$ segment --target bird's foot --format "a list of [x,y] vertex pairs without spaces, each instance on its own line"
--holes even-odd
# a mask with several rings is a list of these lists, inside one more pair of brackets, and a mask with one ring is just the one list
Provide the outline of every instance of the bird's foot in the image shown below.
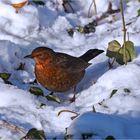
[[76,98],[75,93],[73,97],[69,99],[70,103],[71,103],[75,102]]
[[35,79],[34,81],[30,82],[28,83],[30,84],[34,84],[32,85],[37,84],[37,80]]
[[53,95],[54,93],[55,92],[50,92],[49,95]]

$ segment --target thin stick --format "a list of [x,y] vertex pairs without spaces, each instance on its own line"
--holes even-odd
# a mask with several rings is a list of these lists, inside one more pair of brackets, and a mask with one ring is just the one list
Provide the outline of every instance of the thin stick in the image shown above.
[[111,69],[112,68],[114,63],[116,59],[114,57],[112,62],[111,63],[109,58],[108,61],[109,69]]
[[12,124],[11,124],[5,120],[2,121],[4,122],[0,124],[0,127],[4,127],[12,130],[21,134],[22,135],[26,135],[25,131],[24,131],[20,128]]
[[94,8],[95,15],[97,15],[97,9],[95,0],[93,0]]
[[72,6],[68,0],[63,0],[63,4],[62,4],[64,8],[65,12],[69,12],[67,9],[66,5],[67,3],[69,7],[70,7],[72,11],[73,14],[74,12],[74,10]]
[[125,65],[127,65],[126,54],[126,29],[125,24],[124,13],[123,4],[122,0],[120,0],[120,10],[122,19],[123,29],[124,34],[123,37],[124,46],[123,53],[123,57]]
[[92,4],[91,2],[88,12],[88,17],[90,17],[90,13],[92,5],[94,4],[94,11],[96,16],[97,14],[97,9],[95,0],[92,0]]
[[73,111],[67,110],[62,110],[58,112],[58,117],[61,113],[66,112],[68,112],[78,115],[76,116],[80,115],[80,114]]
[[65,112],[69,112],[75,114],[77,115],[71,117],[71,121],[72,120],[79,116],[80,114],[73,111],[67,110],[62,110],[58,112],[58,117],[61,113]]
[[129,32],[127,32],[128,42],[129,40]]

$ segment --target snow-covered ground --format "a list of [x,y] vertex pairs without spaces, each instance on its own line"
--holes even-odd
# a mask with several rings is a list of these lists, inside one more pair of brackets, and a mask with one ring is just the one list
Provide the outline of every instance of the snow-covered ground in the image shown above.
[[[80,0],[74,1],[73,9],[76,12],[72,13],[65,13],[62,4],[62,0],[44,0],[45,4],[44,6],[38,6],[32,3],[29,4],[18,10],[18,13],[15,12],[15,8],[11,6],[11,4],[25,1],[23,0],[0,0],[0,73],[10,73],[11,75],[9,80],[12,84],[7,84],[0,78],[0,124],[2,124],[4,120],[22,129],[26,132],[32,128],[36,128],[40,130],[44,130],[47,139],[64,139],[67,127],[67,135],[72,135],[74,140],[82,138],[83,134],[92,134],[89,139],[103,139],[108,136],[112,136],[117,139],[122,138],[140,139],[140,54],[140,19],[137,15],[137,11],[140,7],[140,3],[136,0],[125,4],[125,18],[129,35],[129,39],[134,42],[135,48],[137,52],[137,58],[125,65],[121,65],[115,64],[112,70],[108,68],[108,58],[106,55],[106,50],[109,42],[115,39],[122,43],[123,41],[122,23],[120,13],[115,13],[114,15],[110,15],[98,23],[95,33],[85,34],[75,31],[72,38],[67,32],[67,29],[81,25],[87,24],[95,19],[93,7],[91,11],[91,18],[88,18],[88,10],[92,1],[93,0],[86,1]],[[61,102],[60,104],[41,97],[37,97],[29,92],[30,87],[34,85],[29,82],[35,81],[34,68],[34,61],[25,59],[24,56],[30,53],[35,48],[41,46],[46,46],[60,52],[64,52],[74,56],[79,56],[90,49],[96,48],[103,49],[105,52],[89,62],[93,63],[87,70],[84,78],[78,85],[77,90],[76,101],[70,104],[69,99],[72,95],[72,90],[65,93],[56,93],[54,94],[60,98]],[[23,136],[10,129],[4,127],[0,127],[0,139],[5,140],[19,139]],[[98,17],[108,9],[109,0],[96,0]],[[65,111],[58,116],[58,112],[62,110],[71,110],[81,115],[72,120],[71,117],[76,115]],[[112,0],[112,9],[118,9],[119,0]],[[35,85],[40,87],[45,92],[46,96],[49,92],[39,85]],[[117,92],[111,97],[112,90],[117,90]],[[19,69],[20,65],[24,65],[24,69]],[[93,112],[93,107],[95,108],[96,112]],[[40,107],[42,103],[44,106]]]

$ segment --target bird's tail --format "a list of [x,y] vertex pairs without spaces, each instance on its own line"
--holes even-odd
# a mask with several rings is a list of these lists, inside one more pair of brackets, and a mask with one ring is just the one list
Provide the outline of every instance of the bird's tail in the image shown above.
[[105,51],[97,49],[96,49],[91,49],[87,51],[87,52],[78,58],[82,59],[87,62],[94,58]]

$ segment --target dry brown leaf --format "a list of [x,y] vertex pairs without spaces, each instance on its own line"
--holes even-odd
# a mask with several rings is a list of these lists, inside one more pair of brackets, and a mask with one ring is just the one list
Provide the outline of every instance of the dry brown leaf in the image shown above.
[[24,1],[23,2],[14,4],[14,3],[10,5],[12,6],[16,9],[16,13],[18,13],[18,9],[19,9],[25,6],[28,2],[28,0]]

